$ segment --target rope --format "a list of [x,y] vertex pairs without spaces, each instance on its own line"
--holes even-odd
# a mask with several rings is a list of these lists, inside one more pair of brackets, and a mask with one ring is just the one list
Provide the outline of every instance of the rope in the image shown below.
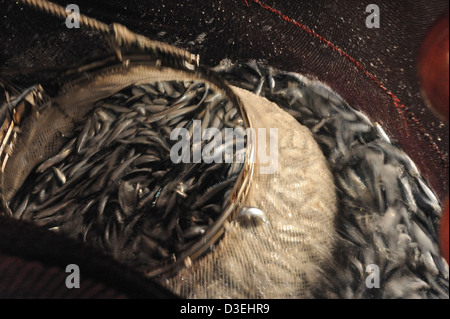
[[[60,18],[65,20],[73,12],[66,12],[65,8],[59,5],[53,3],[46,0],[21,0],[21,2],[29,6],[40,10],[44,12]],[[99,21],[81,14],[79,14],[80,24],[92,30],[99,31],[106,34],[110,33],[110,27],[106,24]]]
[[[92,30],[100,32],[110,37],[113,36],[112,44],[115,49],[123,47],[128,48],[136,46],[145,52],[151,51],[157,56],[161,53],[170,56],[181,59],[186,62],[184,66],[193,71],[200,65],[199,56],[192,54],[187,51],[168,44],[157,41],[151,40],[141,35],[134,33],[121,24],[116,23],[109,25],[79,13],[79,20],[80,24]],[[64,19],[70,16],[73,12],[67,12],[65,8],[57,4],[44,0],[19,0],[24,4],[52,15]]]

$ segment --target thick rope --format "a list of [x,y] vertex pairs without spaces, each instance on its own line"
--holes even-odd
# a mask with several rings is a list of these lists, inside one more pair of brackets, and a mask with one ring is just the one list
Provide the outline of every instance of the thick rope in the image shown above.
[[[59,5],[53,3],[46,0],[19,0],[23,3],[29,6],[40,10],[44,12],[60,18],[65,20],[73,12],[66,12],[65,8]],[[81,14],[79,16],[80,24],[89,28],[90,29],[98,31],[107,34],[110,32],[110,27],[106,24],[102,23],[95,19],[86,16]]]
[[[79,20],[80,24],[92,30],[101,32],[107,36],[113,36],[113,46],[129,48],[135,46],[145,52],[151,52],[158,56],[160,53],[185,61],[185,67],[192,70],[199,66],[200,63],[198,55],[191,54],[187,51],[168,44],[157,41],[151,40],[141,35],[134,33],[122,25],[115,23],[110,26],[95,19],[79,14]],[[45,0],[20,0],[22,3],[51,15],[64,19],[70,16],[72,12],[66,12],[65,8],[61,6]]]

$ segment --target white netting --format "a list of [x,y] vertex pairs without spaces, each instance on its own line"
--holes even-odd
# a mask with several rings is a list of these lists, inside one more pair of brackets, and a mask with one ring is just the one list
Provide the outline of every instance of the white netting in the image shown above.
[[245,226],[235,222],[231,223],[223,239],[217,246],[214,251],[202,259],[194,262],[192,266],[183,270],[176,276],[168,281],[168,286],[181,295],[188,298],[291,298],[308,297],[312,286],[318,282],[321,264],[330,258],[335,231],[334,222],[336,210],[336,195],[332,177],[323,154],[307,128],[302,126],[274,103],[241,89],[234,89],[242,100],[256,129],[263,128],[278,128],[279,146],[279,159],[277,173],[270,175],[261,175],[259,168],[267,165],[257,162],[247,205],[260,208],[267,214],[268,223],[251,226]]

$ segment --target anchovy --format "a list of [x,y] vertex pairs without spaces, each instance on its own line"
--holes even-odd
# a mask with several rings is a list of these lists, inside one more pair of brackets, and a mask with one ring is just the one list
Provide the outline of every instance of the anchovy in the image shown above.
[[74,145],[77,140],[78,139],[74,138],[64,147],[60,153],[49,159],[40,165],[36,170],[37,173],[42,173],[51,167],[56,165],[60,163],[64,160],[70,155],[73,150]]
[[157,96],[159,93],[152,85],[148,84],[144,84],[137,86],[142,89],[148,94],[152,95],[153,96]]
[[111,175],[110,180],[113,181],[117,181],[127,168],[131,167],[129,166],[141,155],[136,155],[132,157],[118,166]]
[[193,227],[184,231],[183,230],[182,237],[185,239],[192,239],[205,234],[208,228],[209,227],[203,226],[196,226],[194,227]]
[[152,113],[159,113],[164,111],[167,107],[167,105],[161,104],[159,105],[156,104],[152,105],[145,105],[141,107],[146,111],[148,111]]
[[128,119],[128,120],[121,122],[114,130],[110,135],[108,139],[105,142],[106,145],[111,144],[111,142],[115,140],[119,134],[121,134],[129,125],[133,123],[133,119]]
[[131,112],[131,109],[126,107],[122,107],[114,104],[104,103],[102,103],[101,106],[102,108],[113,111],[114,112],[119,114],[123,113],[127,113]]
[[17,219],[21,219],[23,214],[28,206],[28,202],[30,197],[30,194],[27,194],[25,197],[25,198],[18,208],[14,211],[14,217]]
[[236,217],[236,220],[240,222],[242,224],[246,224],[249,222],[257,223],[260,222],[268,224],[269,222],[267,217],[265,213],[261,210],[257,208],[253,207],[243,207],[239,212]]
[[213,199],[216,195],[220,193],[226,188],[230,185],[231,185],[235,182],[237,178],[233,177],[223,182],[219,183],[215,185],[211,188],[204,194],[197,199],[193,206],[195,208],[201,207]]
[[56,167],[52,167],[54,173],[60,185],[61,186],[65,184],[67,180],[66,176],[57,168]]
[[57,213],[70,206],[73,202],[73,200],[69,200],[69,201],[62,202],[54,206],[42,211],[40,211],[33,217],[36,219],[40,219],[47,218],[51,217]]
[[[32,192],[18,194],[14,199],[13,207],[17,217],[34,221],[44,227],[68,233],[112,254],[116,258],[128,260],[129,256],[133,256],[133,263],[139,259],[144,264],[154,265],[171,260],[200,239],[221,215],[223,205],[229,205],[228,199],[222,199],[236,183],[237,176],[242,166],[235,165],[229,177],[231,165],[225,164],[209,165],[205,163],[177,165],[171,162],[169,157],[172,146],[169,138],[174,126],[190,129],[194,119],[202,119],[202,129],[209,128],[213,123],[223,130],[225,109],[234,122],[239,123],[241,114],[222,92],[218,92],[201,82],[157,82],[128,87],[120,92],[93,104],[93,111],[80,123],[74,123],[76,135],[56,155],[40,164],[28,188]],[[158,239],[151,243],[154,253],[147,254],[132,247],[144,248],[150,241],[139,239],[148,232]],[[189,220],[178,237],[174,232],[181,219]]]
[[124,212],[126,216],[130,216],[134,211],[137,204],[138,195],[139,187],[134,187],[130,183],[126,182],[123,182],[119,188],[119,202],[123,212]]
[[151,163],[160,161],[161,159],[161,158],[156,156],[150,155],[143,155],[136,159],[137,160],[133,163],[137,166],[139,166]]

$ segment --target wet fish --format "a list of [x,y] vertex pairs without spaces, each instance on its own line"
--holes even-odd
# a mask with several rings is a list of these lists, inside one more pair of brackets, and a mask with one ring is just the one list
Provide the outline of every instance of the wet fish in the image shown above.
[[239,212],[236,217],[236,220],[243,225],[248,225],[253,224],[257,225],[262,222],[263,223],[268,224],[269,222],[266,214],[261,210],[257,208],[253,207],[243,207]]

